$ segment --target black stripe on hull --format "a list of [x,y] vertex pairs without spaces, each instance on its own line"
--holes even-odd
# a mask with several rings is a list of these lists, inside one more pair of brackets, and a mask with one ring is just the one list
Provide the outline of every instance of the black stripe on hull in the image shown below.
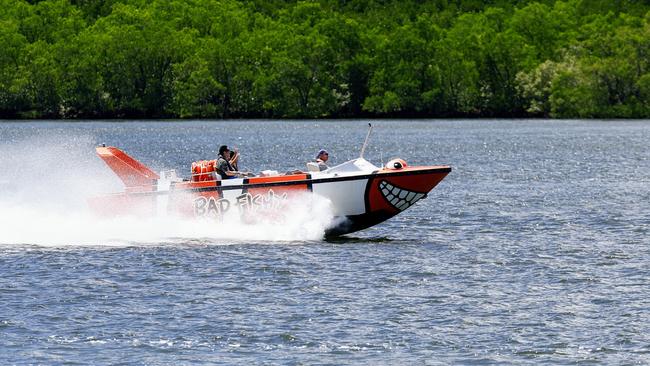
[[250,178],[244,178],[242,184],[243,182],[242,189],[242,194],[244,194],[248,193],[248,189],[250,188],[249,179]]
[[377,212],[369,213],[358,215],[340,216],[333,219],[333,226],[325,230],[325,237],[330,238],[362,230],[380,223],[396,215],[396,214],[385,211],[381,211]]

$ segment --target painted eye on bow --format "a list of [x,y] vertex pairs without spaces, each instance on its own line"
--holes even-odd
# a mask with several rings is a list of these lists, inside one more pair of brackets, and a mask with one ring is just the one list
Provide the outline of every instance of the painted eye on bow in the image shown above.
[[394,160],[390,160],[386,165],[385,168],[391,170],[399,170],[407,167],[409,165],[402,159],[392,159]]

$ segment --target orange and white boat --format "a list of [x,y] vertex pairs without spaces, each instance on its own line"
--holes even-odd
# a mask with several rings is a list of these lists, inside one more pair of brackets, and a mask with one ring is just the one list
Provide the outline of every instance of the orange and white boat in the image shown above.
[[125,192],[90,198],[89,203],[96,212],[109,215],[134,214],[152,215],[173,213],[191,217],[220,217],[228,212],[238,212],[243,215],[262,208],[264,213],[271,209],[282,209],[282,201],[307,193],[324,197],[331,202],[334,218],[325,236],[336,236],[364,229],[382,222],[404,211],[426,196],[451,170],[451,166],[409,166],[403,159],[394,159],[382,167],[377,167],[361,157],[320,172],[316,166],[303,173],[281,175],[268,170],[258,176],[222,180],[215,172],[215,161],[200,161],[192,164],[192,176],[186,179],[178,177],[175,171],[164,171],[158,174],[117,148],[102,146],[96,148],[97,153],[125,184]]

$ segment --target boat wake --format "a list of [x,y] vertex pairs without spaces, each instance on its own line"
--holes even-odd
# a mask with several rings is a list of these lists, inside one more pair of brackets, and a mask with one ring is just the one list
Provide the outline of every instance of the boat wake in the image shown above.
[[[160,216],[144,218],[133,216],[126,216],[110,218],[100,218],[84,210],[70,210],[62,211],[41,209],[28,203],[21,206],[13,206],[0,201],[0,220],[4,224],[0,236],[0,245],[31,245],[57,247],[66,246],[113,246],[158,245],[162,243],[189,243],[198,240],[203,244],[223,244],[253,242],[301,241],[322,239],[331,217],[324,213],[329,209],[328,202],[312,201],[309,206],[296,204],[283,214],[283,218],[272,220],[244,221],[229,217],[220,220],[203,219],[199,220]],[[313,212],[321,212],[318,216],[314,216]]]
[[[0,145],[0,245],[32,245],[54,247],[79,246],[116,246],[159,245],[163,243],[182,243],[223,244],[249,242],[284,242],[318,240],[322,238],[333,217],[330,202],[324,198],[312,195],[309,199],[293,199],[287,202],[280,215],[248,214],[245,220],[235,214],[218,218],[190,219],[173,216],[140,217],[134,216],[98,217],[88,208],[87,198],[120,190],[122,186],[118,179],[104,168],[103,163],[92,154],[94,143],[90,138],[77,140],[68,142],[63,140],[33,141]],[[21,165],[16,167],[18,157]]]

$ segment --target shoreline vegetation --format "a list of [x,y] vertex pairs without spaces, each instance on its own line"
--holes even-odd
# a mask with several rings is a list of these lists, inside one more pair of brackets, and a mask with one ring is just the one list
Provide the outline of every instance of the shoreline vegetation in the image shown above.
[[562,118],[650,118],[650,5],[644,0],[428,0],[323,0],[305,1],[251,0],[0,0],[0,118],[94,119],[123,118],[441,118],[463,117]]

